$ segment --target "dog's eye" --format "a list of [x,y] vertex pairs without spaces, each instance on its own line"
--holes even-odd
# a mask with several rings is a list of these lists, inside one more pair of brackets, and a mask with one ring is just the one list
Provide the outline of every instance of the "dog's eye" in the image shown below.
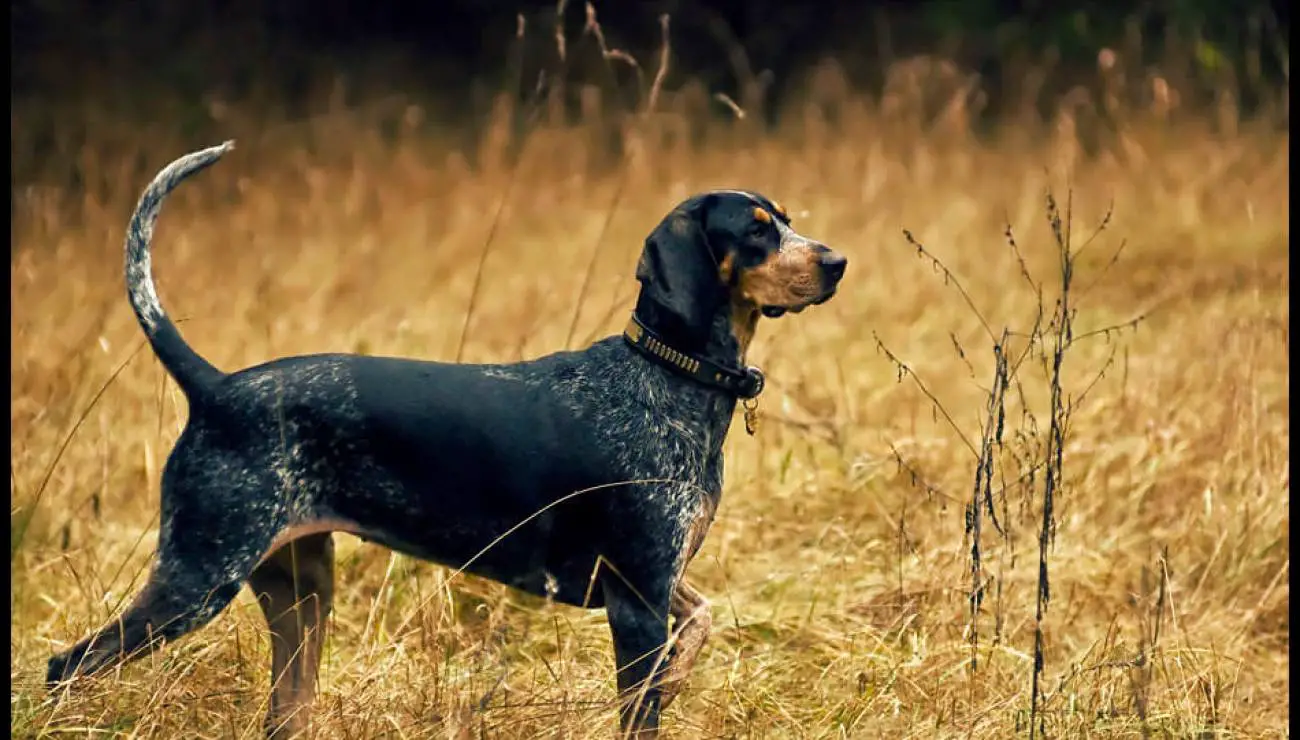
[[754,221],[749,226],[747,230],[746,235],[753,238],[760,238],[766,236],[770,231],[770,225],[758,221]]

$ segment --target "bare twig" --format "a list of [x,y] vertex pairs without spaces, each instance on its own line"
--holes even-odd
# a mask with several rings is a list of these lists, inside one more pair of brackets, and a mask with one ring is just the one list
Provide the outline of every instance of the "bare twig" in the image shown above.
[[[522,152],[519,161],[515,162],[502,195],[497,204],[487,238],[477,264],[469,301],[457,345],[455,360],[461,362],[468,335],[468,331],[481,287],[483,270],[500,225],[502,215],[513,191],[519,171],[522,167],[523,158]],[[517,17],[517,28],[516,35],[517,43],[521,48],[526,29],[524,16],[520,13]],[[516,91],[522,82],[522,53],[517,67],[515,85]],[[532,105],[537,106],[536,96]]]
[[608,63],[614,61],[622,62],[632,68],[636,75],[638,81],[637,88],[640,93],[644,88],[644,76],[640,65],[634,57],[621,49],[610,49],[607,45],[603,30],[598,21],[595,6],[588,2],[586,6],[586,22],[583,33],[590,33],[596,41],[603,59]]
[[1056,305],[1056,311],[1050,324],[1053,342],[1049,382],[1051,391],[1049,432],[1047,443],[1047,464],[1044,478],[1041,525],[1039,535],[1038,582],[1035,615],[1033,666],[1031,688],[1030,739],[1035,738],[1037,732],[1045,732],[1045,724],[1040,710],[1042,701],[1041,679],[1045,665],[1045,652],[1043,623],[1051,595],[1047,553],[1054,540],[1056,526],[1055,509],[1063,479],[1063,459],[1065,430],[1070,412],[1064,401],[1061,379],[1061,368],[1072,338],[1073,313],[1070,302],[1070,289],[1072,285],[1075,253],[1071,252],[1070,237],[1071,233],[1072,193],[1067,194],[1067,206],[1064,224],[1051,192],[1047,196],[1047,213],[1056,242],[1060,262],[1061,296]]
[[556,46],[559,59],[562,64],[567,63],[566,41],[563,24],[565,11],[567,6],[567,0],[558,0],[556,8],[555,33]]
[[727,107],[738,120],[744,120],[746,116],[745,110],[729,96],[721,92],[715,92],[712,97]]
[[586,268],[564,343],[566,349],[570,347],[594,272],[605,236],[616,212],[624,190],[627,178],[627,167],[623,166],[620,171],[620,175],[615,187],[613,197],[608,208],[594,247]]
[[[1077,259],[1109,224],[1112,212],[1109,208],[1091,237],[1077,251],[1072,244],[1072,193],[1062,210],[1048,191],[1045,210],[1057,253],[1060,294],[1049,312],[1045,305],[1043,285],[1031,274],[1009,222],[1004,233],[1022,279],[1035,297],[1035,317],[1027,334],[1004,328],[998,336],[957,277],[906,229],[906,242],[954,287],[992,342],[993,376],[991,385],[984,389],[986,402],[978,450],[916,373],[875,338],[877,348],[894,364],[900,378],[910,375],[935,412],[943,417],[971,452],[976,462],[971,493],[964,510],[966,544],[969,554],[969,670],[977,670],[979,663],[979,617],[986,591],[996,582],[998,605],[994,641],[1001,640],[1003,575],[992,577],[985,571],[982,526],[986,514],[1004,541],[1000,568],[1005,570],[1014,543],[1007,489],[1019,486],[1026,494],[1024,507],[1032,505],[1034,491],[1041,477],[1042,497],[1038,529],[1039,544],[1029,734],[1032,739],[1045,730],[1044,706],[1047,696],[1042,687],[1045,656],[1043,625],[1051,595],[1048,562],[1056,531],[1056,511],[1064,484],[1064,450],[1073,411],[1085,400],[1114,363],[1115,349],[1077,396],[1066,396],[1062,374],[1065,357],[1076,341],[1100,335],[1107,339],[1124,329],[1136,327],[1143,317],[1077,335],[1073,332],[1078,309],[1074,285]],[[1050,395],[1050,421],[1043,432],[1028,404],[1019,374],[1024,362],[1032,356],[1041,365]],[[1007,392],[1013,387],[1021,410],[1017,428],[1012,431],[1009,462],[1004,464]],[[954,332],[948,335],[968,374],[975,375],[974,366]],[[1011,338],[1023,338],[1025,346],[1013,352],[1008,347]],[[894,449],[899,465],[915,472]],[[1007,465],[1014,465],[1019,475],[1008,475]],[[1117,261],[1123,245],[1110,260]],[[994,475],[1000,484],[995,491]]]
[[661,28],[662,41],[659,66],[651,86],[644,113],[648,115],[653,111],[662,87],[667,72],[671,48],[669,37],[669,30],[670,16],[666,13],[660,15],[659,20]]
[[931,402],[934,409],[945,418],[948,424],[957,434],[975,458],[979,459],[979,452],[937,397],[927,388],[925,384],[909,365],[900,360],[895,354],[887,348],[877,334],[873,330],[873,335],[878,351],[883,352],[896,367],[899,382],[905,377],[910,377],[920,390]]
[[945,493],[938,487],[928,482],[916,468],[904,458],[898,449],[891,442],[890,447],[891,455],[895,461],[900,471],[906,471],[909,475],[912,486],[920,489],[929,496],[938,497],[949,503],[955,502],[956,498]]
[[973,300],[957,278],[937,256],[930,252],[918,241],[914,237],[910,230],[904,229],[903,232],[909,244],[916,248],[918,256],[923,256],[931,260],[933,268],[944,275],[945,284],[950,283],[957,289],[971,310],[979,320],[991,342],[997,343],[997,336],[993,331],[984,316],[974,304]]
[[[624,160],[620,166],[619,174],[613,197],[586,268],[565,340],[566,349],[571,345],[605,238],[621,200],[630,169],[628,161]],[[646,119],[652,114],[667,72],[670,55],[669,16],[664,14],[660,16],[662,43],[659,67],[649,92],[641,118]],[[587,3],[587,29],[596,38],[603,57],[607,61],[615,57],[606,47],[602,30],[596,18],[594,7]],[[626,55],[630,59],[635,65],[635,60]]]

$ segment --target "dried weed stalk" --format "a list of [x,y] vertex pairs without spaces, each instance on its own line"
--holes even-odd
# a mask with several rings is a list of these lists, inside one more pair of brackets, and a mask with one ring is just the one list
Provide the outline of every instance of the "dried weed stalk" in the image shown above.
[[[1068,196],[1063,214],[1050,190],[1046,196],[1045,210],[1057,258],[1057,297],[1049,312],[1044,295],[1044,286],[1031,275],[1009,224],[1004,234],[1018,267],[1019,277],[1034,295],[1035,312],[1027,331],[1015,331],[1005,325],[997,332],[954,273],[906,229],[905,240],[958,293],[980,325],[991,346],[992,367],[978,439],[972,438],[956,421],[932,389],[877,336],[876,347],[896,368],[899,381],[909,377],[930,403],[936,419],[942,418],[971,454],[974,467],[973,484],[964,509],[963,547],[969,554],[968,626],[969,671],[978,672],[980,656],[980,617],[989,587],[995,587],[994,646],[1002,641],[1005,622],[1003,585],[1008,564],[1014,561],[1016,525],[1007,496],[1008,489],[1020,490],[1030,511],[1039,486],[1037,584],[1029,724],[1030,738],[1044,732],[1042,679],[1045,666],[1044,623],[1051,598],[1049,560],[1057,528],[1056,510],[1064,488],[1065,448],[1072,413],[1113,364],[1116,348],[1078,395],[1067,394],[1063,376],[1066,358],[1076,342],[1135,327],[1144,317],[1076,335],[1075,271],[1077,258],[1110,223],[1109,210],[1091,237],[1077,249],[1071,245],[1072,203]],[[1026,399],[1024,383],[1041,380],[1050,395],[1047,428],[1043,430]],[[985,559],[985,518],[1002,541],[999,574],[988,574]],[[909,473],[911,484],[932,496],[936,491],[896,449],[892,453],[901,470]],[[955,351],[974,379],[977,373],[956,333],[949,334]],[[1022,370],[1032,358],[1042,371],[1041,378],[1022,378]],[[1009,402],[1020,407],[1018,418],[1008,416],[1009,390],[1014,392]],[[1101,272],[1116,262],[1124,246],[1122,242]]]

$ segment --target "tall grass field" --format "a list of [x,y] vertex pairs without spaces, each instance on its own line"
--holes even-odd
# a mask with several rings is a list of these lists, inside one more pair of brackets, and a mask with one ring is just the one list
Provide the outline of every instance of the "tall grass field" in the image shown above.
[[[22,737],[258,738],[270,687],[265,621],[247,589],[213,624],[143,659],[52,695],[43,686],[46,659],[117,615],[145,578],[157,535],[160,471],[187,415],[184,399],[148,349],[125,296],[122,246],[127,218],[149,178],[177,155],[235,138],[237,149],[169,197],[154,235],[154,268],[162,301],[191,345],[226,371],[289,354],[340,351],[481,362],[531,358],[622,331],[635,296],[634,266],[646,233],[684,196],[712,187],[752,188],[783,202],[799,230],[847,254],[850,266],[837,297],[800,315],[762,321],[748,359],[768,375],[757,436],[733,423],[721,509],[689,576],[713,602],[714,629],[687,690],[665,715],[665,729],[677,738],[1289,737],[1289,176],[1285,107],[1244,115],[1229,90],[1194,107],[1175,79],[1102,65],[1077,91],[978,126],[979,83],[950,63],[922,57],[895,63],[877,94],[856,93],[832,63],[817,68],[766,131],[693,84],[658,90],[653,109],[613,119],[594,88],[583,93],[590,115],[562,123],[543,108],[521,134],[522,110],[503,99],[470,145],[416,95],[379,95],[324,83],[302,116],[260,99],[190,98],[161,89],[133,113],[100,101],[14,100],[11,250],[11,736]],[[338,585],[314,718],[320,738],[605,738],[616,730],[613,660],[604,613],[559,606],[339,535]]]

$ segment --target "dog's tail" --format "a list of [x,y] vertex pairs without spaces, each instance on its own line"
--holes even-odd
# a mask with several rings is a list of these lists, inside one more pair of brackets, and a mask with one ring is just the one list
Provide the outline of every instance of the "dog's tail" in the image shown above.
[[126,240],[126,280],[130,302],[140,323],[158,358],[186,395],[191,400],[224,377],[223,373],[199,355],[185,342],[159,302],[152,275],[150,249],[153,229],[164,199],[182,180],[212,164],[235,146],[232,140],[221,145],[195,152],[177,159],[157,174],[142,195],[128,226]]

